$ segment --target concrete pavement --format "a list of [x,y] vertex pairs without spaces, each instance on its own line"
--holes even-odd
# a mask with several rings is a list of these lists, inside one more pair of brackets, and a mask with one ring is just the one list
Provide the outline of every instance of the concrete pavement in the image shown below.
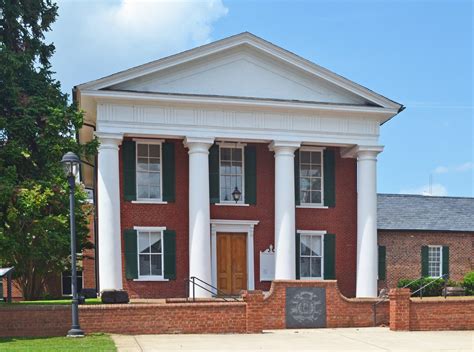
[[467,351],[474,352],[474,331],[393,332],[386,328],[341,328],[337,329],[274,330],[261,334],[183,335],[139,335],[135,336],[117,335],[112,335],[119,352],[184,351],[320,351]]

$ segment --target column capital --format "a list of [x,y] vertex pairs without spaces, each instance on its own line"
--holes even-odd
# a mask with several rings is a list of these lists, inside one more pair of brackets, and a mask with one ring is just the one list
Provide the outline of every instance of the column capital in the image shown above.
[[188,153],[195,152],[208,152],[209,148],[213,145],[214,141],[214,138],[202,137],[185,137],[184,141],[183,142],[184,146],[189,149]]
[[355,145],[357,146],[349,147],[341,149],[341,157],[344,158],[372,159],[376,159],[378,154],[382,152],[385,146],[379,145]]
[[275,152],[275,154],[286,153],[292,153],[301,146],[301,142],[289,141],[285,141],[275,140],[271,142],[269,146],[269,150]]
[[99,149],[118,149],[118,146],[122,143],[123,139],[123,134],[112,133],[96,132],[93,134],[99,139],[100,143]]

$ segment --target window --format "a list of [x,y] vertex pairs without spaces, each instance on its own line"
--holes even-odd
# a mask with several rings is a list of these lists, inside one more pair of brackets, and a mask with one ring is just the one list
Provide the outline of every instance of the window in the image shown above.
[[307,279],[312,278],[321,279],[323,276],[322,259],[323,255],[322,250],[322,243],[323,237],[322,235],[306,234],[300,234],[300,276],[303,280],[305,278]]
[[234,202],[232,194],[236,186],[242,194],[238,203],[244,203],[244,188],[243,181],[244,177],[243,156],[243,147],[226,147],[220,146],[220,202]]
[[[72,275],[71,271],[66,271],[61,274],[62,286],[62,294],[63,296],[67,296],[72,295]],[[77,292],[81,291],[83,287],[83,278],[82,271],[77,270]]]
[[442,274],[442,246],[429,246],[428,249],[428,275],[431,277],[440,277]]
[[149,200],[147,199],[161,200],[161,144],[151,144],[137,143],[136,186],[137,184],[137,199],[140,200]]
[[139,278],[163,277],[163,250],[162,231],[139,231],[137,236],[138,240],[138,248]]
[[322,205],[323,199],[323,169],[322,156],[323,154],[321,150],[316,150],[302,149],[300,152],[300,161],[299,165],[300,179],[300,200],[301,204],[311,204]]

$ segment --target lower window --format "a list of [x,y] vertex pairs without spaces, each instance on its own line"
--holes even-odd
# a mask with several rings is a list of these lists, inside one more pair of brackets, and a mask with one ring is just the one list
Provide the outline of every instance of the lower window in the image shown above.
[[428,275],[431,277],[440,277],[442,274],[442,246],[429,246],[428,249]]
[[163,258],[162,231],[138,231],[138,248],[139,278],[163,278]]
[[323,275],[322,259],[323,257],[322,248],[322,244],[323,236],[314,234],[300,234],[300,275],[301,279],[322,279]]
[[[66,271],[62,273],[62,294],[63,296],[67,296],[72,295],[72,278],[71,271]],[[77,271],[77,292],[81,291],[83,287],[83,278],[82,271]]]

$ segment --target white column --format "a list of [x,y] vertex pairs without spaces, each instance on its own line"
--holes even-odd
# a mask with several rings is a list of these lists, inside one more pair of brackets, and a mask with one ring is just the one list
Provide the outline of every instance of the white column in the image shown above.
[[[188,151],[189,157],[189,273],[190,277],[194,276],[208,283],[211,283],[211,254],[210,231],[210,209],[209,186],[209,160],[208,162],[209,148],[213,143],[213,139],[209,138],[201,138],[187,137],[184,142],[185,146],[190,150]],[[211,297],[210,293],[197,287],[195,289],[196,297]],[[190,285],[190,297],[192,294],[192,285]]]
[[273,141],[270,146],[270,150],[274,151],[275,155],[275,280],[294,280],[296,276],[295,259],[295,198],[294,175],[294,152],[301,145],[297,142]]
[[101,291],[113,289],[114,290],[119,290],[123,288],[122,281],[121,238],[120,219],[119,167],[119,146],[122,141],[122,135],[118,134],[107,134],[95,133],[100,142],[98,153],[97,197],[98,205],[98,235],[99,285]]
[[368,147],[357,146],[355,150],[357,154],[357,270],[356,293],[356,297],[377,297],[378,260],[377,231],[377,193],[376,170],[377,155],[384,149],[380,146]]

